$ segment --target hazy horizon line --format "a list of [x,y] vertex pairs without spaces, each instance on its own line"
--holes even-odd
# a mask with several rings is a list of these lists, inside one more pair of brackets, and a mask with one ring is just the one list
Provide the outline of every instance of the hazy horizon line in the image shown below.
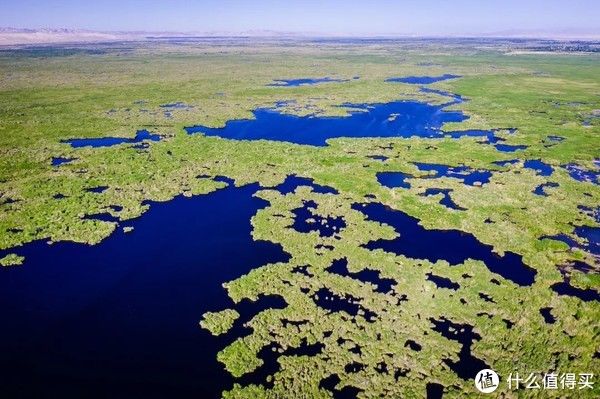
[[550,31],[545,29],[510,29],[498,31],[451,33],[431,33],[423,34],[415,32],[358,32],[354,33],[342,32],[308,31],[284,31],[272,29],[254,29],[234,31],[230,30],[129,30],[99,30],[75,27],[44,27],[34,28],[30,27],[0,26],[0,34],[13,33],[33,33],[37,32],[58,33],[86,33],[132,35],[170,35],[195,36],[252,37],[273,37],[280,35],[291,37],[318,38],[449,38],[486,38],[527,39],[600,40],[600,32],[588,29],[563,28]]

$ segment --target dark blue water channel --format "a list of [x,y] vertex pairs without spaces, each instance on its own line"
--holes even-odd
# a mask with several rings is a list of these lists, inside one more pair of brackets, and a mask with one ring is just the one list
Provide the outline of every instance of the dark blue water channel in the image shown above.
[[[266,201],[251,196],[259,186],[250,185],[239,188],[229,187],[208,195],[189,198],[180,197],[165,203],[152,203],[149,212],[137,219],[123,224],[135,227],[132,233],[117,232],[96,246],[67,243],[48,244],[35,242],[13,250],[27,258],[23,266],[0,269],[0,321],[0,376],[2,396],[7,398],[36,397],[87,398],[217,398],[222,390],[231,387],[232,381],[216,358],[217,352],[243,332],[239,325],[237,333],[214,337],[197,325],[203,313],[233,306],[221,284],[236,278],[261,265],[289,259],[280,246],[268,242],[252,241],[250,219],[258,209],[267,205]],[[247,320],[260,310],[248,303],[240,311]],[[266,298],[266,303],[258,307],[285,307],[285,302]]]
[[467,210],[459,206],[451,199],[450,193],[454,190],[448,189],[433,188],[429,188],[421,195],[426,196],[434,196],[442,193],[442,198],[439,202],[440,204],[445,206],[451,209],[458,210]]
[[201,133],[207,135],[239,140],[272,140],[319,146],[325,146],[327,139],[341,137],[410,137],[415,136],[428,138],[457,137],[474,135],[487,136],[490,132],[481,131],[445,132],[440,129],[444,123],[465,121],[467,117],[461,112],[444,110],[448,104],[436,105],[412,101],[396,101],[382,104],[346,104],[349,108],[360,109],[351,112],[349,116],[337,117],[296,116],[282,113],[273,109],[259,109],[253,112],[255,119],[234,120],[228,121],[223,128],[213,128],[202,126],[187,127],[186,131],[190,134]]
[[417,259],[426,259],[432,262],[440,260],[445,260],[452,264],[459,264],[470,258],[476,260],[483,261],[489,270],[519,285],[528,286],[534,283],[536,271],[523,263],[522,257],[513,253],[507,253],[501,257],[492,252],[492,247],[480,242],[472,235],[456,230],[427,230],[418,224],[418,220],[400,211],[394,210],[379,203],[371,203],[364,206],[357,204],[353,205],[353,209],[361,211],[371,220],[391,225],[401,236],[391,240],[384,240],[372,241],[367,245],[367,249],[379,249]]

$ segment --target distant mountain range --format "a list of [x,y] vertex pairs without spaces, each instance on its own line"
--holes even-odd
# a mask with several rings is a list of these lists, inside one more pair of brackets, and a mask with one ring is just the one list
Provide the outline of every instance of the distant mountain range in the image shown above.
[[[267,30],[254,30],[238,32],[217,31],[205,32],[163,32],[141,31],[124,31],[106,32],[78,29],[59,28],[55,29],[35,29],[4,27],[0,27],[0,46],[30,45],[37,44],[68,43],[86,43],[142,40],[150,38],[185,37],[236,37],[240,36],[253,37],[349,37],[349,35],[337,34],[327,34],[311,32],[286,32]],[[507,31],[472,34],[452,35],[428,35],[428,37],[472,37],[491,38],[495,37],[508,38],[525,38],[571,40],[600,40],[600,32],[596,32],[576,30],[562,30],[553,32],[541,31],[513,30],[505,30]],[[408,34],[388,34],[384,35],[354,35],[354,37],[416,38],[420,35]]]
[[595,31],[586,29],[558,29],[550,31],[548,30],[529,30],[521,29],[517,30],[513,29],[511,30],[507,30],[491,32],[478,35],[481,37],[491,37],[514,38],[528,38],[570,40],[600,40],[600,30]]
[[57,43],[65,43],[72,42],[76,43],[85,42],[99,42],[119,40],[121,35],[114,33],[108,33],[71,29],[29,29],[7,28],[0,28],[0,45],[11,45],[40,44]]

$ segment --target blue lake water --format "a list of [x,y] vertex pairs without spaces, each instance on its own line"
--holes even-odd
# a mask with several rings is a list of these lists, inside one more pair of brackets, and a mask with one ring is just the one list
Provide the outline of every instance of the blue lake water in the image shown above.
[[392,240],[380,240],[370,242],[366,247],[370,249],[379,249],[417,259],[426,259],[432,262],[440,260],[445,260],[452,264],[459,264],[470,258],[483,261],[491,272],[496,273],[517,284],[527,286],[532,285],[537,272],[523,263],[522,257],[513,253],[507,253],[502,257],[492,252],[492,247],[480,242],[472,235],[456,230],[427,230],[418,224],[418,219],[413,218],[404,213],[376,203],[371,203],[364,206],[356,203],[352,208],[363,213],[371,220],[391,225],[401,236]]
[[540,160],[526,160],[524,163],[524,167],[530,169],[535,170],[539,176],[551,176],[554,170],[552,166],[543,162]]
[[[51,246],[39,241],[11,251],[27,256],[24,267],[0,268],[0,299],[5,305],[0,312],[3,320],[11,320],[0,330],[1,374],[7,381],[0,389],[10,397],[41,397],[50,392],[62,397],[106,398],[118,391],[124,397],[216,397],[234,381],[216,360],[216,353],[235,338],[248,332],[241,324],[262,309],[286,307],[279,297],[263,297],[255,304],[244,302],[234,307],[243,315],[234,325],[234,333],[215,338],[196,324],[204,312],[233,306],[221,285],[262,264],[289,259],[279,245],[252,241],[250,219],[266,202],[252,196],[258,186],[231,187],[232,179],[216,177],[230,186],[207,196],[176,199],[167,203],[154,204],[143,217],[122,224],[136,228],[130,233],[117,232],[95,247],[62,242]],[[482,136],[500,151],[513,152],[527,147],[499,144],[493,131],[442,132],[441,127],[445,122],[459,122],[468,118],[460,112],[444,110],[449,105],[462,101],[461,96],[430,89],[423,89],[453,98],[448,104],[438,105],[407,101],[352,106],[361,109],[345,117],[298,117],[263,108],[254,112],[255,120],[230,120],[223,128],[191,127],[186,132],[243,140],[266,139],[321,146],[331,137],[425,137],[429,138]],[[532,285],[537,272],[523,264],[521,257],[510,252],[501,258],[469,234],[456,231],[425,230],[410,216],[373,203],[360,209],[371,219],[392,225],[403,236],[394,240],[372,242],[367,246],[418,258],[462,263],[467,258],[483,260],[491,271],[521,285]],[[310,204],[297,210],[293,227],[300,231],[318,231],[321,236],[331,236],[346,226],[342,218],[315,218]],[[429,178],[450,177],[469,185],[489,182],[491,171],[431,164],[417,164],[419,169],[433,172]],[[134,138],[105,137],[67,140],[74,147],[102,147],[132,143],[141,149],[162,137],[141,129]],[[472,371],[484,363],[469,354],[472,340],[477,338],[467,324],[464,337],[453,337],[463,343],[459,362],[449,364],[462,378],[471,378]],[[370,270],[350,274],[346,265],[334,262],[329,271],[376,284],[381,292],[387,292],[395,283]],[[277,189],[284,194],[293,192],[298,185],[309,185],[318,193],[337,193],[334,189],[314,184],[310,179],[290,175]],[[410,187],[405,179],[411,176],[398,172],[383,172],[376,177],[385,187]],[[243,380],[264,382],[276,363],[268,351],[260,354],[267,364]],[[295,86],[340,81],[332,78],[277,80],[274,86]],[[337,297],[328,303],[329,309],[354,314],[359,308],[346,298]],[[438,77],[406,77],[404,83],[425,84],[458,76],[445,75]],[[429,189],[424,195],[444,194],[440,204],[459,210],[447,190]],[[569,285],[552,287],[558,294],[588,297],[593,293],[575,291]],[[453,281],[432,274],[428,278],[441,288],[456,289]],[[532,161],[525,165],[546,176],[552,173],[551,166]],[[436,321],[434,330],[449,336],[449,320]],[[117,223],[117,219],[106,213],[85,217]],[[184,109],[188,105],[179,102],[161,105],[165,110]],[[51,163],[56,166],[71,161],[57,156]],[[107,187],[89,187],[90,192],[101,194]],[[594,238],[598,231],[582,231]],[[368,317],[376,317],[365,308]]]
[[347,259],[343,258],[344,259],[338,259],[333,261],[331,266],[326,270],[329,272],[358,280],[365,283],[371,283],[376,287],[374,290],[381,293],[388,293],[396,283],[394,279],[382,278],[379,271],[368,269],[364,269],[359,272],[354,273],[348,271],[348,264]]
[[[313,85],[322,83],[341,82],[348,81],[343,79],[338,79],[327,77],[321,78],[308,78],[286,79],[277,79],[272,82],[269,86],[287,87],[294,87],[308,85]],[[353,78],[357,79],[358,77]]]
[[[254,119],[229,120],[223,127],[215,128],[199,125],[184,128],[188,134],[201,133],[205,135],[237,140],[271,140],[318,146],[325,146],[328,139],[342,137],[355,138],[378,137],[407,137],[442,138],[481,137],[487,140],[482,142],[492,144],[500,151],[511,152],[527,148],[527,146],[496,144],[505,140],[495,135],[495,131],[476,130],[454,131],[441,131],[442,126],[449,122],[461,122],[469,118],[461,112],[446,110],[448,106],[463,102],[462,97],[454,94],[432,89],[422,88],[423,92],[430,92],[450,97],[451,101],[440,105],[436,105],[415,101],[395,101],[387,103],[365,104],[342,104],[351,110],[348,116],[336,117],[329,117],[313,115],[299,116],[282,113],[280,107],[288,101],[278,101],[274,109],[263,108],[253,111]],[[508,131],[514,134],[514,128]]]
[[410,184],[405,180],[408,178],[412,178],[413,176],[407,174],[402,172],[381,172],[377,174],[377,179],[380,184],[386,187],[391,188],[410,188]]
[[548,195],[545,189],[549,187],[552,188],[559,187],[559,184],[554,182],[545,182],[547,183],[543,183],[536,187],[533,191],[534,194],[541,196],[548,196]]
[[481,370],[489,367],[484,361],[476,357],[471,354],[471,349],[473,342],[481,339],[480,335],[473,331],[474,327],[468,324],[464,324],[456,323],[443,317],[440,320],[431,318],[429,320],[433,325],[433,330],[448,339],[456,341],[462,345],[458,355],[459,359],[458,361],[446,359],[444,361],[459,377],[465,380],[471,380],[475,378],[477,373]]
[[[331,312],[344,312],[351,316],[361,317],[365,318],[368,322],[373,322],[377,314],[360,304],[360,301],[356,298],[348,294],[343,297],[334,293],[330,290],[326,288],[322,288],[313,295],[313,299],[316,305]],[[363,314],[358,316],[359,310],[362,310]]]
[[328,377],[324,379],[319,383],[319,387],[327,390],[331,392],[333,399],[356,399],[358,394],[364,390],[358,388],[351,385],[344,386],[342,389],[336,389],[336,387],[341,380],[337,374],[333,374]]
[[415,164],[421,171],[434,172],[433,178],[448,177],[462,180],[463,183],[467,185],[474,185],[478,182],[482,184],[488,183],[492,173],[491,171],[483,170],[474,170],[465,166],[460,166],[454,167],[438,164],[416,163]]
[[429,84],[445,80],[458,78],[461,76],[449,74],[445,74],[440,76],[415,76],[399,77],[389,78],[385,80],[388,82],[393,82],[413,84]]
[[290,175],[286,177],[283,183],[277,186],[277,190],[284,195],[294,192],[298,186],[307,186],[311,187],[312,191],[316,193],[323,194],[338,194],[338,191],[330,187],[321,185],[315,184],[313,180],[308,178],[296,176],[297,175]]
[[454,138],[467,137],[481,137],[486,139],[484,142],[494,144],[504,140],[504,139],[496,136],[494,131],[474,130],[467,130],[465,131],[450,132],[445,135],[448,137]]
[[317,231],[321,237],[330,237],[335,235],[347,226],[342,217],[323,217],[314,212],[319,206],[312,200],[310,201],[306,201],[303,206],[297,209],[293,210],[295,216],[293,225],[291,226],[297,231],[307,233],[313,231]]
[[597,223],[600,223],[600,206],[595,208],[593,208],[581,205],[578,205],[578,209],[583,213],[589,216],[594,219]]
[[94,187],[88,188],[85,191],[99,194],[104,192],[104,191],[108,189],[108,186],[98,186]]
[[[2,394],[6,398],[29,397],[74,397],[88,398],[133,397],[156,398],[218,397],[221,391],[233,383],[216,358],[216,353],[236,336],[214,337],[197,325],[203,312],[220,310],[233,305],[222,287],[222,283],[236,278],[254,268],[270,262],[285,261],[289,258],[277,244],[252,240],[250,218],[268,202],[251,196],[259,187],[252,185],[239,188],[229,187],[208,195],[189,198],[180,197],[165,203],[152,203],[149,211],[138,219],[123,224],[135,227],[132,233],[117,232],[96,246],[67,243],[48,244],[35,242],[13,251],[26,256],[26,263],[20,267],[0,268],[0,319],[5,321],[0,331]],[[258,311],[251,303],[236,307],[247,319]],[[270,300],[259,306],[270,307],[274,302]]]
[[464,208],[460,207],[451,199],[450,194],[453,191],[450,189],[429,188],[425,190],[423,196],[429,196],[441,194],[443,195],[442,199],[439,202],[440,204],[452,209],[459,210],[467,210]]
[[[576,226],[573,231],[574,237],[566,234],[561,234],[553,236],[544,237],[564,242],[572,248],[579,248],[599,257],[600,255],[600,227],[582,226]],[[575,239],[574,235],[584,240],[583,243]]]
[[252,372],[241,377],[239,381],[241,385],[247,385],[251,384],[258,385],[262,385],[267,388],[272,388],[274,384],[272,380],[267,377],[281,370],[278,360],[279,356],[315,356],[319,354],[325,346],[322,343],[308,344],[304,338],[298,347],[290,348],[285,349],[276,343],[272,343],[262,348],[258,353],[257,357],[263,361],[262,365]]
[[496,144],[495,147],[498,151],[505,152],[514,152],[526,149],[528,147],[525,145],[516,145],[500,144]]
[[468,118],[459,111],[445,111],[443,106],[436,106],[418,102],[398,101],[383,104],[363,105],[348,105],[363,110],[352,112],[349,116],[335,117],[296,116],[282,113],[276,110],[260,109],[253,112],[255,119],[228,121],[223,128],[212,128],[201,126],[189,127],[185,129],[189,134],[200,133],[207,135],[239,140],[272,140],[319,146],[325,146],[327,139],[339,137],[409,137],[414,136],[436,138],[444,137],[444,133],[440,129],[445,122],[459,122]]
[[544,319],[544,321],[548,324],[553,324],[556,322],[556,318],[553,316],[551,312],[552,308],[550,307],[540,308],[540,313]]
[[437,94],[442,96],[449,97],[452,99],[450,103],[447,104],[457,104],[462,102],[466,100],[461,96],[457,94],[437,89],[433,89],[428,87],[423,86],[420,88],[420,92]]
[[549,287],[559,295],[563,295],[567,296],[576,297],[585,302],[600,301],[600,293],[593,289],[584,289],[572,286],[572,285],[565,281],[566,282],[557,283]]
[[520,161],[517,159],[512,159],[510,160],[495,161],[491,163],[501,166],[506,166],[518,163]]
[[368,158],[378,160],[383,162],[389,159],[389,157],[380,155],[370,155],[372,156],[367,156]]
[[161,135],[151,133],[146,130],[139,130],[134,138],[109,137],[89,138],[76,138],[62,141],[69,144],[73,147],[77,148],[89,146],[92,147],[105,147],[128,143],[140,143],[146,141],[158,141],[161,139]]
[[428,383],[426,386],[426,398],[429,399],[441,399],[443,398],[444,386],[440,384],[436,383]]
[[453,290],[457,290],[461,286],[459,284],[455,282],[448,278],[438,276],[432,273],[428,273],[427,276],[427,280],[431,281],[439,288],[444,288]]
[[76,158],[57,157],[53,157],[51,161],[51,165],[54,166],[59,166],[73,161]]
[[597,170],[589,170],[575,164],[569,164],[564,166],[568,172],[571,177],[576,180],[582,182],[588,182],[596,185],[600,185],[600,166],[598,166]]
[[582,247],[591,253],[600,256],[600,227],[583,226],[579,226],[574,229],[574,233],[578,236],[586,240],[588,242]]

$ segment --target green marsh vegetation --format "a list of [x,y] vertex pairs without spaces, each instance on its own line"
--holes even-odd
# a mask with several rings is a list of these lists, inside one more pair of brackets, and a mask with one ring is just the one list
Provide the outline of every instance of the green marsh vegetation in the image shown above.
[[[336,374],[336,390],[354,386],[362,397],[423,397],[427,382],[442,383],[449,398],[475,392],[471,381],[460,378],[447,364],[459,361],[462,344],[433,330],[435,319],[472,326],[477,336],[469,350],[505,377],[511,372],[577,371],[590,372],[600,369],[598,354],[599,303],[557,294],[550,287],[565,280],[581,289],[599,290],[598,258],[588,251],[548,237],[572,233],[574,226],[599,226],[588,210],[600,205],[600,186],[575,180],[560,166],[571,162],[591,170],[600,156],[600,106],[599,55],[507,55],[504,48],[484,48],[432,42],[355,45],[264,42],[244,45],[230,42],[179,45],[144,43],[104,48],[96,52],[0,52],[0,246],[6,250],[37,240],[98,243],[116,229],[118,224],[84,217],[107,212],[123,221],[140,216],[148,207],[144,200],[167,201],[179,195],[205,195],[226,186],[212,177],[227,176],[240,185],[258,182],[262,188],[256,195],[271,203],[252,218],[254,238],[281,244],[291,261],[263,266],[234,281],[223,283],[233,302],[269,295],[282,296],[288,307],[262,311],[247,322],[252,331],[221,350],[218,359],[233,376],[240,377],[261,366],[260,349],[275,345],[280,369],[264,385],[236,385],[223,397],[332,397],[320,382]],[[448,74],[463,76],[429,86],[461,95],[468,101],[452,106],[471,117],[464,122],[447,124],[444,130],[495,129],[507,144],[528,146],[513,153],[501,152],[478,137],[431,139],[418,138],[332,139],[325,148],[270,141],[239,141],[185,134],[184,127],[196,125],[221,126],[230,119],[252,118],[252,110],[288,100],[282,111],[298,115],[345,115],[344,103],[377,103],[408,99],[440,104],[448,101],[444,96],[419,91],[419,86],[384,82],[388,77]],[[480,261],[468,260],[459,265],[415,259],[364,247],[369,241],[394,238],[398,233],[390,226],[368,220],[353,204],[379,202],[417,218],[426,229],[460,230],[469,233],[501,255],[512,251],[537,272],[533,286],[521,287],[488,270]],[[347,226],[335,238],[293,231],[293,211],[309,200],[316,202],[318,214],[343,218]],[[429,178],[414,162],[441,164],[493,171],[489,184],[470,186],[450,177]],[[132,137],[143,128],[163,137],[140,150],[127,144],[100,148],[73,148],[62,140],[91,137]],[[285,196],[272,189],[292,173],[336,189],[339,194],[319,194],[304,186]],[[216,335],[227,333],[239,315],[234,308],[204,315],[200,325]],[[359,307],[358,313],[332,312],[316,304],[322,289]],[[274,79],[326,76],[350,80],[310,86],[268,87]],[[410,188],[385,188],[377,180],[377,173],[393,171],[409,173]],[[367,269],[395,282],[387,293],[352,275]],[[440,204],[440,197],[423,195],[428,188],[451,189],[451,200],[464,210],[451,209]],[[555,168],[551,176],[542,176],[523,166],[527,159],[539,159]],[[431,273],[460,285],[456,290],[438,287],[426,278]],[[288,349],[323,344],[316,356],[288,354]],[[346,259],[349,276],[330,271],[333,261]],[[556,324],[547,324],[538,309],[550,307]],[[22,263],[19,255],[4,256],[2,266]],[[52,157],[74,158],[71,162],[52,167]],[[179,102],[188,106],[166,111],[161,105]],[[544,189],[547,196],[533,194],[538,185],[556,183]],[[493,162],[514,159],[518,162],[501,167]],[[590,266],[585,274],[575,266],[577,261]],[[109,187],[100,194],[87,190],[99,186]],[[598,397],[598,389],[577,393]],[[418,343],[421,350],[412,350],[407,341]],[[385,156],[383,161],[368,157]]]

